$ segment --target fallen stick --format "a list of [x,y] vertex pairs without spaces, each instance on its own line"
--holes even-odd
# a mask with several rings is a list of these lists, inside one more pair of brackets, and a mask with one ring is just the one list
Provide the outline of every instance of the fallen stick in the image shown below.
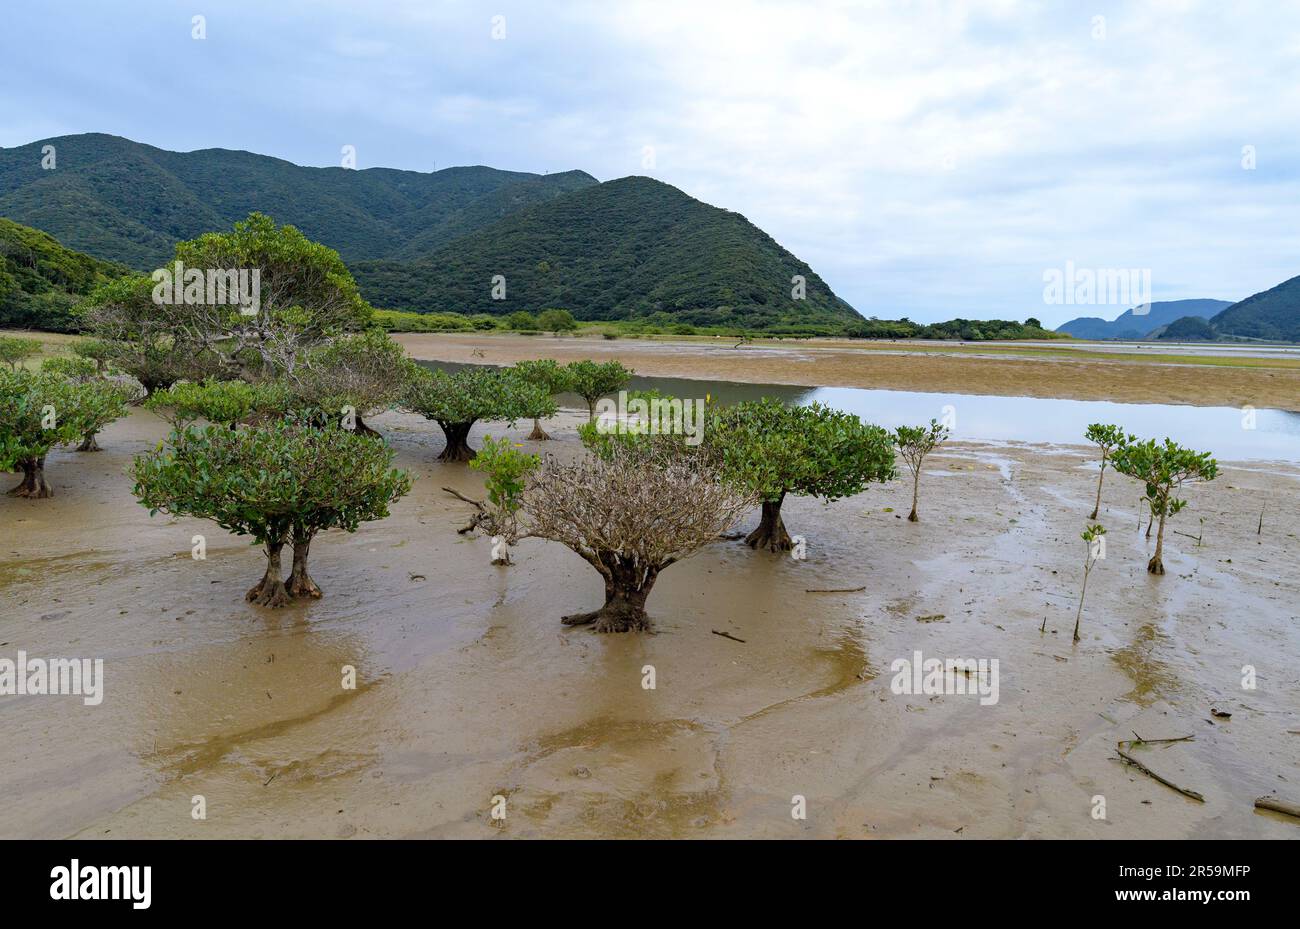
[[1280,813],[1294,817],[1300,818],[1300,805],[1290,803],[1271,797],[1260,797],[1255,800],[1254,804],[1255,808],[1268,810]]
[[738,638],[724,631],[715,630],[711,630],[712,634],[732,640],[740,643],[745,644],[746,640]]
[[813,589],[805,589],[805,593],[846,593],[861,592],[866,590],[866,586],[862,586],[854,588]]
[[[1124,746],[1135,744],[1131,742],[1121,741],[1117,743],[1117,751],[1122,760],[1166,786],[1186,796],[1199,802],[1205,802],[1203,795],[1193,790],[1180,786],[1158,774],[1131,756],[1124,750]],[[1185,739],[1177,739],[1175,740],[1151,740],[1154,741],[1181,741]]]

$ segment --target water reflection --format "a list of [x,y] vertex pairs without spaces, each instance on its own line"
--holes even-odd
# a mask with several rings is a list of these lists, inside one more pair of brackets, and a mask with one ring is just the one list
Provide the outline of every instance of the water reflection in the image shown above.
[[[1253,420],[1237,408],[1113,402],[826,387],[751,384],[678,378],[637,376],[632,379],[632,389],[652,389],[683,398],[709,397],[723,405],[771,396],[790,404],[822,403],[887,427],[920,423],[952,413],[954,438],[978,441],[1018,441],[1036,443],[1084,444],[1083,433],[1091,422],[1115,423],[1142,437],[1169,438],[1198,450],[1209,451],[1223,460],[1267,460],[1300,461],[1300,412],[1265,409],[1254,411]],[[420,362],[426,366],[451,371],[473,366],[449,363]],[[581,409],[586,405],[575,396],[561,396],[561,405]]]

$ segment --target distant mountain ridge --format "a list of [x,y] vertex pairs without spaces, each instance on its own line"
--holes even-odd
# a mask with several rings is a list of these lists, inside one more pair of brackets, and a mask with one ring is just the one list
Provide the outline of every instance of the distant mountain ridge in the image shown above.
[[[257,210],[340,252],[370,303],[383,308],[503,315],[517,310],[568,309],[580,319],[654,318],[667,322],[831,334],[863,319],[808,266],[739,214],[706,204],[667,184],[639,176],[603,183],[580,170],[542,176],[473,166],[426,173],[388,169],[308,168],[263,155],[217,148],[177,154],[109,134],[63,136],[0,151],[0,215],[48,232],[70,248],[147,272],[169,261],[175,242],[229,227]],[[44,147],[53,146],[57,162],[51,171],[41,167]],[[505,299],[496,299],[491,282],[503,277]]]
[[[480,167],[454,167],[428,173],[390,169],[307,168],[268,156],[224,149],[172,152],[115,136],[93,133],[48,139],[0,151],[0,215],[50,233],[68,247],[147,271],[168,261],[175,242],[229,226],[257,209],[338,250],[345,261],[398,257],[411,251],[429,250],[530,204],[599,182],[581,170],[542,175]],[[54,146],[55,168],[42,168],[43,147]]]
[[1077,338],[1105,340],[1140,340],[1150,337],[1153,332],[1181,318],[1189,316],[1207,319],[1233,305],[1230,301],[1207,299],[1188,299],[1175,301],[1155,302],[1150,304],[1149,313],[1142,315],[1135,314],[1133,309],[1127,310],[1112,322],[1098,317],[1080,317],[1059,326],[1055,331],[1067,333]]

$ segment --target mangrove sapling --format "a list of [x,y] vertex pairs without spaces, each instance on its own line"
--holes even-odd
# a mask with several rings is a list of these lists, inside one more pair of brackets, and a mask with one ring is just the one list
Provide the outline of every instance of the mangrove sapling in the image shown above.
[[[543,387],[553,400],[554,395],[570,390],[570,378],[567,370],[552,359],[518,361],[514,368],[525,381]],[[533,416],[533,429],[527,437],[530,441],[543,441],[550,440],[551,436],[545,432],[540,423],[541,415],[553,415],[542,412]]]
[[789,550],[794,546],[781,517],[781,505],[787,494],[819,497],[828,502],[859,493],[872,481],[884,482],[896,477],[895,457],[889,433],[881,427],[863,423],[858,417],[817,404],[791,408],[774,399],[744,402],[721,410],[709,417],[704,444],[718,456],[724,476],[753,493],[763,503],[760,523],[743,541],[752,548],[766,548],[773,552]]
[[611,444],[607,456],[588,456],[569,464],[548,456],[528,480],[520,502],[532,536],[560,542],[591,564],[604,579],[605,595],[604,605],[595,611],[562,617],[565,625],[593,624],[597,632],[618,632],[649,629],[650,622],[644,604],[661,571],[717,539],[758,498],[726,480],[699,454],[659,456],[651,443],[646,446]]
[[1080,641],[1079,629],[1081,617],[1088,580],[1092,569],[1098,560],[1104,559],[1105,549],[1104,537],[1106,530],[1101,524],[1094,524],[1085,528],[1081,536],[1087,547],[1085,556],[1083,581],[1074,630],[1073,639],[1076,643]]
[[319,410],[360,433],[375,436],[380,435],[365,423],[365,417],[387,410],[399,402],[407,385],[420,368],[406,356],[404,349],[381,330],[373,329],[363,333],[345,336],[308,352],[287,380],[295,404],[304,408]]
[[1182,447],[1167,438],[1160,444],[1155,439],[1142,442],[1127,442],[1116,450],[1113,457],[1113,466],[1116,471],[1141,481],[1145,486],[1145,500],[1152,514],[1152,522],[1159,518],[1155,551],[1148,564],[1148,572],[1159,576],[1165,573],[1162,558],[1166,519],[1184,509],[1187,501],[1174,496],[1184,483],[1212,480],[1217,474],[1218,462],[1208,453],[1199,453]]
[[932,419],[928,426],[900,426],[894,431],[892,439],[897,450],[913,478],[912,508],[907,521],[915,522],[919,521],[917,509],[919,490],[919,482],[924,458],[949,437],[949,430]]
[[1124,434],[1119,426],[1096,423],[1088,426],[1084,436],[1100,448],[1101,456],[1095,505],[1089,519],[1095,521],[1098,517],[1102,494],[1102,484],[1107,464],[1114,451],[1128,442],[1136,440],[1134,436]]
[[[361,522],[386,518],[389,504],[409,491],[410,479],[405,473],[390,468],[393,452],[380,440],[335,427],[324,427],[284,418],[257,427],[232,429],[218,425],[174,429],[167,444],[136,458],[132,467],[135,497],[151,512],[212,520],[232,533],[249,536],[263,548],[268,562],[263,576],[245,598],[258,606],[281,607],[291,602],[291,595],[319,597],[319,589],[306,572],[310,543],[317,532],[335,527],[354,532]],[[282,579],[281,554],[286,543],[294,544],[293,568],[288,587]]]
[[497,440],[485,435],[481,450],[469,466],[485,475],[486,504],[478,504],[480,512],[473,525],[484,530],[500,546],[494,545],[492,564],[506,566],[512,564],[507,546],[514,546],[523,536],[519,520],[521,499],[528,477],[540,464],[539,456],[520,452],[519,447],[504,439]]
[[469,462],[477,454],[468,444],[469,431],[478,420],[501,420],[511,424],[550,403],[547,389],[523,380],[513,369],[473,368],[450,374],[422,369],[408,382],[402,403],[404,407],[438,423],[446,438],[446,446],[437,459],[444,462]]
[[27,338],[2,336],[0,340],[0,363],[8,364],[11,371],[16,371],[27,359],[36,355],[42,350],[42,344],[40,340]]
[[51,372],[33,372],[25,370],[0,371],[0,448],[4,449],[0,470],[22,470],[23,481],[7,493],[11,496],[40,499],[51,497],[54,491],[44,476],[46,456],[52,448],[84,439],[87,433],[95,432],[124,415],[130,395],[130,387],[107,381],[78,382]]
[[601,397],[624,389],[629,383],[634,372],[617,361],[599,363],[589,360],[582,360],[567,364],[564,369],[569,382],[566,388],[583,398],[589,408],[589,421],[594,421],[596,417],[595,410],[596,403]]

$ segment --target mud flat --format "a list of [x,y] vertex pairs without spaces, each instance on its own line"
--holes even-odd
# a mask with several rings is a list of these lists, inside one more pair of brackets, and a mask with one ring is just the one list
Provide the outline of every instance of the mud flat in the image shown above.
[[1001,343],[984,348],[958,344],[858,343],[853,345],[832,341],[768,342],[737,345],[736,339],[662,341],[493,334],[411,333],[393,336],[418,360],[509,365],[521,360],[547,356],[565,362],[587,358],[622,361],[642,375],[755,383],[1041,397],[1066,399],[1267,408],[1300,410],[1300,359],[1272,357],[1224,358],[1205,356],[1110,354],[1070,347],[1052,348]]
[[[1095,476],[1086,448],[958,444],[933,457],[924,474],[921,524],[901,520],[910,493],[901,481],[828,506],[793,498],[784,507],[790,529],[809,538],[806,562],[722,542],[665,572],[648,602],[657,634],[606,636],[560,625],[559,616],[600,603],[598,576],[576,556],[551,542],[523,541],[508,569],[489,566],[489,540],[457,536],[468,508],[439,490],[444,485],[477,496],[481,479],[467,468],[436,463],[442,434],[420,418],[390,413],[375,420],[418,481],[390,518],[349,535],[325,533],[313,547],[313,571],[326,599],[268,613],[242,601],[263,568],[259,552],[209,523],[153,517],[134,502],[123,467],[165,435],[163,422],[140,410],[104,431],[101,454],[53,453],[48,472],[58,495],[44,502],[0,498],[0,654],[104,658],[104,702],[91,708],[75,697],[0,696],[6,760],[0,771],[0,837],[320,837],[1300,837],[1300,824],[1251,805],[1265,793],[1300,802],[1299,468],[1285,465],[1226,466],[1215,483],[1189,490],[1190,506],[1171,525],[1204,541],[1170,534],[1163,579],[1146,575],[1147,544],[1136,529],[1137,487],[1111,474],[1101,519],[1110,529],[1107,558],[1092,572],[1079,645],[1070,642],[1084,551],[1078,535],[1091,508]],[[891,663],[920,651],[927,657],[999,660],[999,699],[893,693]],[[1116,760],[1115,744],[1135,732],[1148,739],[1195,735],[1194,741],[1136,749],[1147,766],[1206,797],[1194,802]],[[578,454],[573,413],[554,421],[552,453]],[[207,560],[191,559],[192,536],[207,536]],[[791,818],[794,796],[806,797],[807,820]],[[344,665],[357,668],[356,690],[341,687]],[[506,798],[506,820],[491,819],[493,797]],[[642,689],[644,666],[655,666],[656,689]],[[196,796],[205,798],[207,820],[191,818]],[[1242,689],[1245,665],[1255,668],[1257,688]],[[853,593],[805,593],[808,588],[861,588]],[[1105,797],[1106,819],[1094,819],[1095,797]]]

